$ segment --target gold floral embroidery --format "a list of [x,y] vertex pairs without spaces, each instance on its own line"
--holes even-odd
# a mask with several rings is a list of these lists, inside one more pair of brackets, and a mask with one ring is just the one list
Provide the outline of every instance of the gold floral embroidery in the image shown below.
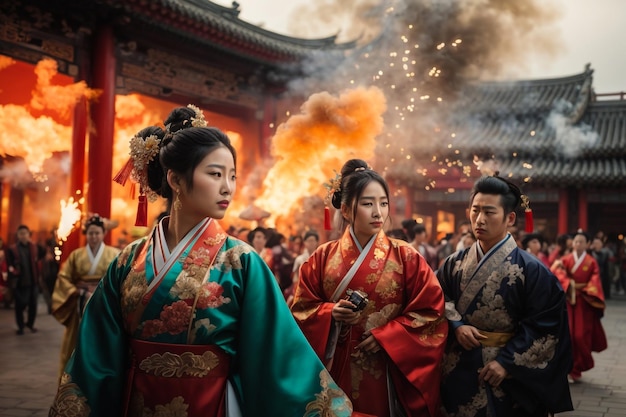
[[205,247],[199,247],[198,249],[192,250],[184,260],[183,265],[183,269],[189,276],[194,277],[200,282],[206,274],[206,272],[211,263],[211,259],[209,250]]
[[408,315],[414,318],[410,325],[414,328],[423,328],[419,337],[421,341],[428,345],[432,345],[436,344],[444,339],[445,335],[440,326],[446,319],[443,317],[421,315],[414,312],[409,312]]
[[403,270],[400,264],[394,260],[388,259],[385,263],[383,270],[383,273],[387,274],[392,273],[398,273],[402,274]]
[[188,404],[186,404],[184,398],[180,396],[174,397],[170,403],[163,405],[156,405],[154,411],[144,405],[144,400],[143,395],[135,393],[132,397],[129,409],[129,415],[147,417],[163,417],[167,416],[178,417],[188,417]]
[[122,311],[127,314],[135,310],[138,306],[147,290],[148,286],[146,280],[145,271],[131,271],[127,276],[122,285],[122,299],[121,301]]
[[376,259],[371,259],[368,265],[370,269],[376,270],[379,269],[381,261]]
[[210,237],[204,240],[204,243],[209,246],[214,246],[219,244],[225,240],[227,236],[227,235],[223,233],[219,233],[214,237]]
[[514,353],[514,363],[519,366],[523,366],[529,368],[533,368],[544,369],[553,358],[555,354],[556,346],[558,343],[558,339],[553,335],[549,335],[536,340],[535,340],[530,348],[526,351],[522,353]]
[[395,280],[393,275],[384,274],[379,281],[376,286],[375,291],[383,300],[388,299],[394,299],[397,297],[397,293],[402,290],[401,285]]
[[117,259],[117,267],[120,268],[126,265],[127,261],[135,246],[136,245],[127,245],[119,255]]
[[374,253],[374,259],[378,260],[376,261],[383,259],[385,255],[385,252],[382,250],[378,248],[375,248]]
[[156,353],[142,360],[138,367],[147,373],[157,376],[168,377],[180,377],[185,375],[197,377],[201,377],[205,376],[213,369],[219,365],[219,358],[212,351],[206,351],[201,356],[189,352],[185,352],[179,355],[167,352],[161,355]]
[[327,261],[327,268],[332,271],[336,270],[342,263],[342,256],[340,251],[336,251]]
[[378,273],[376,272],[372,273],[370,273],[366,275],[365,280],[368,285],[373,283],[377,281],[378,279]]
[[188,275],[186,271],[182,271],[180,275],[177,277],[176,281],[170,290],[169,293],[172,297],[184,300],[189,299],[194,299],[200,286],[200,280],[193,276]]
[[232,270],[241,270],[242,268],[241,255],[250,253],[254,250],[248,245],[240,244],[219,253],[214,263],[213,268],[225,272],[229,272]]
[[366,372],[371,375],[376,379],[380,378],[383,373],[383,366],[380,353],[367,353],[361,350],[356,350],[351,355],[351,364],[350,368],[351,374],[351,383],[352,389],[350,396],[355,399],[359,399],[360,393],[359,389],[360,384],[363,379],[363,373]]
[[62,376],[59,388],[49,413],[49,417],[79,417],[88,416],[90,413],[90,408],[87,404],[87,399],[82,392],[78,385],[72,382],[70,375],[65,372]]
[[397,316],[400,311],[400,305],[392,303],[384,306],[380,311],[371,313],[367,318],[365,326],[365,330],[368,331],[372,329],[377,328],[384,325]]
[[[345,396],[344,392],[335,384],[327,370],[322,370],[319,375],[320,379],[321,392],[315,394],[315,399],[306,405],[304,417],[311,417],[315,416],[324,417],[330,417],[343,414],[348,415],[352,415],[352,405]],[[336,407],[334,400],[338,398],[344,398],[345,400],[338,410]]]

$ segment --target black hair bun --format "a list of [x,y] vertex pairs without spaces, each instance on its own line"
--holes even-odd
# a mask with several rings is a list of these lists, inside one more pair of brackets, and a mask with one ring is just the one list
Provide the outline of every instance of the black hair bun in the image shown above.
[[341,196],[342,198],[341,190],[336,190],[332,195],[331,203],[334,208],[339,209],[341,208]]

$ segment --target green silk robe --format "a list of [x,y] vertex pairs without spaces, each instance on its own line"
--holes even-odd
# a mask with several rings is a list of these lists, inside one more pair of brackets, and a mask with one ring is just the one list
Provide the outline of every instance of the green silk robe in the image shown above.
[[[140,404],[138,411],[130,410],[127,415],[160,416],[229,416],[222,408],[217,412],[193,411],[200,399],[195,396],[172,396],[168,390],[135,396],[134,389],[128,390],[126,379],[131,362],[130,343],[140,341],[187,346],[207,345],[218,348],[230,358],[228,376],[244,416],[350,416],[352,404],[334,382],[296,324],[269,268],[250,246],[225,234],[216,221],[206,220],[206,230],[200,229],[190,241],[173,249],[168,264],[158,266],[159,252],[168,252],[161,239],[166,218],[150,236],[129,245],[112,264],[88,303],[81,325],[76,349],[66,368],[50,416],[123,416],[126,404]],[[183,375],[190,367],[207,374],[211,369],[202,367],[203,357],[193,356],[195,362],[185,364],[185,355],[173,354],[174,348],[167,354],[174,359],[152,366],[161,370],[166,383]],[[224,402],[223,390],[210,401]]]

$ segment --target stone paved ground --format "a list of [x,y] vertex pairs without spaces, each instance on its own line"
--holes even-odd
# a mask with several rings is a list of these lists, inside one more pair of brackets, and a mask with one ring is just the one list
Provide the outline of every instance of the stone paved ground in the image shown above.
[[[36,326],[39,331],[33,334],[28,331],[22,336],[15,335],[14,315],[13,310],[0,309],[0,417],[40,417],[47,416],[49,406],[56,391],[58,358],[63,329],[46,311],[45,305],[40,303]],[[594,355],[597,364],[593,370],[584,373],[580,383],[570,385],[576,411],[558,414],[558,417],[626,417],[626,297],[618,296],[607,303],[607,310],[603,322],[609,341],[608,350]]]

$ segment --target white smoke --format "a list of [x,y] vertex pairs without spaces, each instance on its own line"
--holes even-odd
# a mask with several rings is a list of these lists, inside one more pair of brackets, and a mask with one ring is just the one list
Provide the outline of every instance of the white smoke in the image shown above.
[[592,127],[584,123],[573,124],[569,115],[572,110],[572,104],[566,101],[560,100],[556,104],[546,120],[547,126],[554,131],[556,149],[560,150],[563,155],[569,158],[573,158],[578,156],[585,150],[594,147],[599,139],[598,133],[592,129]]

